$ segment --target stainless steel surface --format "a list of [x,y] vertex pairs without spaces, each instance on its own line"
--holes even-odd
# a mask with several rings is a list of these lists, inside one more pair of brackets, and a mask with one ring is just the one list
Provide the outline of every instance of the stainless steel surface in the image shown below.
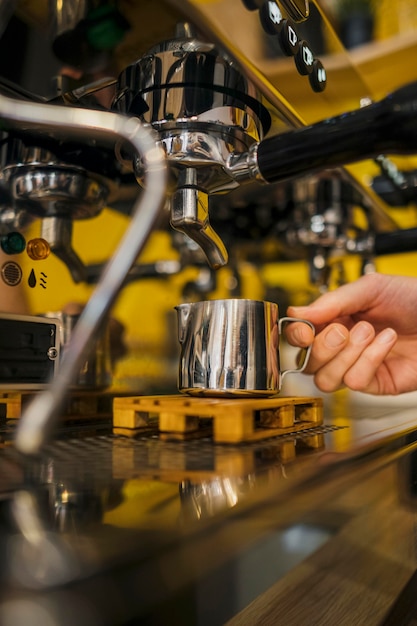
[[94,178],[87,172],[79,168],[50,163],[44,166],[39,163],[27,165],[22,161],[16,166],[7,166],[3,169],[2,178],[10,187],[13,197],[27,203],[29,213],[32,207],[37,207],[39,216],[43,213],[46,216],[56,215],[73,219],[85,219],[97,215],[105,206],[109,196],[109,189],[99,177]]
[[[182,392],[194,395],[215,396],[268,396],[277,394],[281,389],[282,381],[287,374],[301,372],[307,364],[310,352],[309,348],[300,366],[295,369],[281,369],[279,341],[283,325],[296,319],[288,317],[279,318],[277,303],[240,299],[226,299],[182,304],[176,307],[178,315],[178,336],[181,346],[178,388]],[[304,320],[300,320],[314,329],[312,324]]]
[[223,52],[218,50],[215,45],[190,36],[186,38],[178,36],[178,38],[163,42],[150,49],[148,53],[120,74],[114,106],[119,112],[135,114],[162,131],[166,128],[173,131],[182,122],[187,122],[199,130],[200,122],[216,124],[232,137],[234,133],[248,144],[261,139],[270,127],[270,116],[267,110],[261,103],[261,94],[241,72],[239,66]]

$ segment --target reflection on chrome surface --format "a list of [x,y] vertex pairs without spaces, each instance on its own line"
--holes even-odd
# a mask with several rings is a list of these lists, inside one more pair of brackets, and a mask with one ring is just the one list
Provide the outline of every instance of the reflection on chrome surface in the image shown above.
[[[167,620],[165,602],[190,589],[189,600],[202,616],[209,609],[212,623],[223,623],[292,571],[327,548],[365,510],[370,517],[373,509],[367,503],[405,494],[395,506],[404,521],[414,514],[413,479],[415,433],[386,437],[356,450],[338,451],[337,439],[351,435],[347,427],[327,425],[299,433],[241,445],[215,445],[208,437],[190,441],[165,441],[153,431],[133,439],[111,436],[54,441],[38,459],[23,457],[11,446],[0,450],[1,501],[0,516],[3,525],[2,560],[2,580],[14,593],[0,604],[1,623],[7,626],[23,625],[30,607],[32,615],[62,626],[75,619],[83,626],[124,623],[151,613]],[[239,592],[208,609],[212,589],[232,588],[240,579]],[[132,583],[136,591],[120,605],[119,599]],[[406,567],[395,588],[405,579]]]

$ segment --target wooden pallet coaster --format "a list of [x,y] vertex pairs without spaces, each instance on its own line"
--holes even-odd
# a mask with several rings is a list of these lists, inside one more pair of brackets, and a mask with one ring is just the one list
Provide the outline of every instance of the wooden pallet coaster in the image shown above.
[[[112,403],[113,397],[102,392],[80,390],[71,392],[65,401],[62,413],[65,421],[70,419],[77,420],[93,419],[96,418],[101,419],[105,416],[110,419],[112,411]],[[22,392],[0,392],[0,420],[10,420],[19,419],[25,407],[33,398],[35,394],[40,392],[27,391]]]
[[159,433],[190,433],[198,431],[201,418],[213,420],[213,440],[218,443],[233,443],[254,441],[316,427],[323,423],[323,398],[309,397],[242,398],[202,398],[175,395],[171,396],[142,396],[114,398],[113,405],[113,433],[130,436],[148,427],[149,417],[158,416]]

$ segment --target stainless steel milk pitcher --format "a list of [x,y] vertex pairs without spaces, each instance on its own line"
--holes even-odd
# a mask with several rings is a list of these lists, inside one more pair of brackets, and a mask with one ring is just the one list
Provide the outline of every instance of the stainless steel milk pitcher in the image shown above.
[[309,359],[311,347],[307,349],[301,364],[295,369],[280,369],[279,345],[283,325],[294,321],[306,323],[315,331],[310,321],[287,317],[280,318],[277,303],[244,299],[224,299],[182,304],[176,307],[178,318],[178,336],[181,347],[178,388],[181,392],[194,395],[217,396],[271,396],[280,392],[283,378],[288,374],[303,371]]

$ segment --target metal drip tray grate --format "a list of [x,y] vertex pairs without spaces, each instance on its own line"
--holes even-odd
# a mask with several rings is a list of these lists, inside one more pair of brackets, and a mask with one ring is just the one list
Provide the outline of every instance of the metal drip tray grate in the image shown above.
[[140,477],[178,483],[184,480],[205,480],[214,476],[226,475],[245,476],[267,468],[292,462],[299,458],[324,449],[324,436],[343,427],[324,425],[306,431],[278,436],[264,441],[241,444],[216,444],[209,438],[187,441],[165,441],[160,439],[157,431],[130,438],[115,435],[56,440],[46,447],[41,457],[34,459],[23,459],[11,445],[0,450],[0,493],[18,488],[20,484],[30,482],[43,484],[58,481],[83,483],[92,482],[96,486],[108,484],[115,480],[127,480]]

